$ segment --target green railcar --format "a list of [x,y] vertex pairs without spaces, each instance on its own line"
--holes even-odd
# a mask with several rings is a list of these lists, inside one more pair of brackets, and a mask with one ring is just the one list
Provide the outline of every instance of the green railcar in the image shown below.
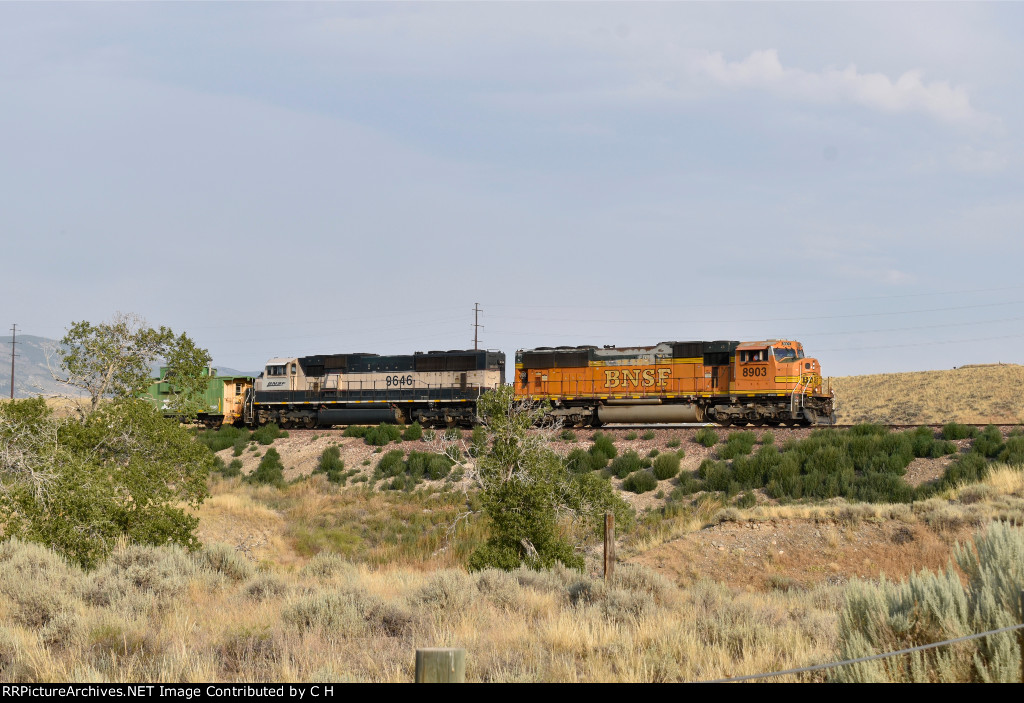
[[[253,376],[219,376],[216,368],[208,367],[203,369],[202,374],[207,380],[201,399],[203,409],[197,414],[197,420],[206,426],[217,427],[225,422],[232,424],[241,421],[246,393],[252,388]],[[168,380],[166,367],[161,367],[159,376],[147,391],[146,396],[157,408],[165,411],[168,416],[174,415],[170,411],[171,401],[176,394],[172,378]]]

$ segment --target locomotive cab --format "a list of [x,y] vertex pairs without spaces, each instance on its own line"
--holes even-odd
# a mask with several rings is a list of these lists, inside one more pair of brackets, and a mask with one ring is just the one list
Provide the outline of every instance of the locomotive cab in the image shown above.
[[258,383],[258,390],[265,391],[296,391],[305,389],[305,375],[297,358],[272,358],[266,364],[262,378]]
[[820,394],[822,383],[820,364],[817,359],[805,358],[802,343],[786,340],[767,340],[758,342],[750,342],[739,345],[736,350],[735,361],[736,365],[734,391],[777,391],[804,394]]

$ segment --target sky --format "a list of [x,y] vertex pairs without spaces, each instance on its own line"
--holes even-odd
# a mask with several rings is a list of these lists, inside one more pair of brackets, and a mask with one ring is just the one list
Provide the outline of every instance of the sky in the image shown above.
[[796,338],[831,376],[948,368],[971,363],[1024,362],[1024,89],[1024,5],[1016,3],[260,3],[0,3],[0,328],[59,339],[73,320],[104,321],[120,310],[187,333],[223,366],[256,371],[270,357],[353,352],[399,353],[473,347],[473,304],[480,304],[480,346],[514,354],[515,349],[578,344],[648,345],[667,340]]

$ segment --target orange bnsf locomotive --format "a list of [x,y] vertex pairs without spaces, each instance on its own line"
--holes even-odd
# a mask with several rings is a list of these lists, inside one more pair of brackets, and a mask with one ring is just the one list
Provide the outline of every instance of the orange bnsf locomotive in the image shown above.
[[516,355],[515,393],[521,398],[550,404],[549,416],[572,426],[598,426],[608,423],[645,423],[715,422],[721,425],[792,425],[833,424],[833,394],[823,389],[820,365],[816,359],[805,357],[801,343],[788,340],[766,340],[753,342],[721,341],[663,342],[651,347],[580,346],[519,350]]

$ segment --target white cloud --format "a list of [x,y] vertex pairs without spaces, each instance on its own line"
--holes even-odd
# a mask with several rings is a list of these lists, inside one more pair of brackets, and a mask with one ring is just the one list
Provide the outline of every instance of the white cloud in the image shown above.
[[907,71],[894,80],[883,73],[861,73],[853,63],[845,69],[826,68],[818,72],[783,66],[775,49],[755,51],[741,61],[727,61],[721,52],[704,52],[693,57],[689,67],[691,72],[728,88],[751,88],[767,90],[792,99],[819,103],[854,104],[871,109],[889,113],[919,112],[949,123],[973,126],[988,126],[994,119],[972,107],[967,91],[962,86],[953,86],[947,81],[925,81],[920,70]]

